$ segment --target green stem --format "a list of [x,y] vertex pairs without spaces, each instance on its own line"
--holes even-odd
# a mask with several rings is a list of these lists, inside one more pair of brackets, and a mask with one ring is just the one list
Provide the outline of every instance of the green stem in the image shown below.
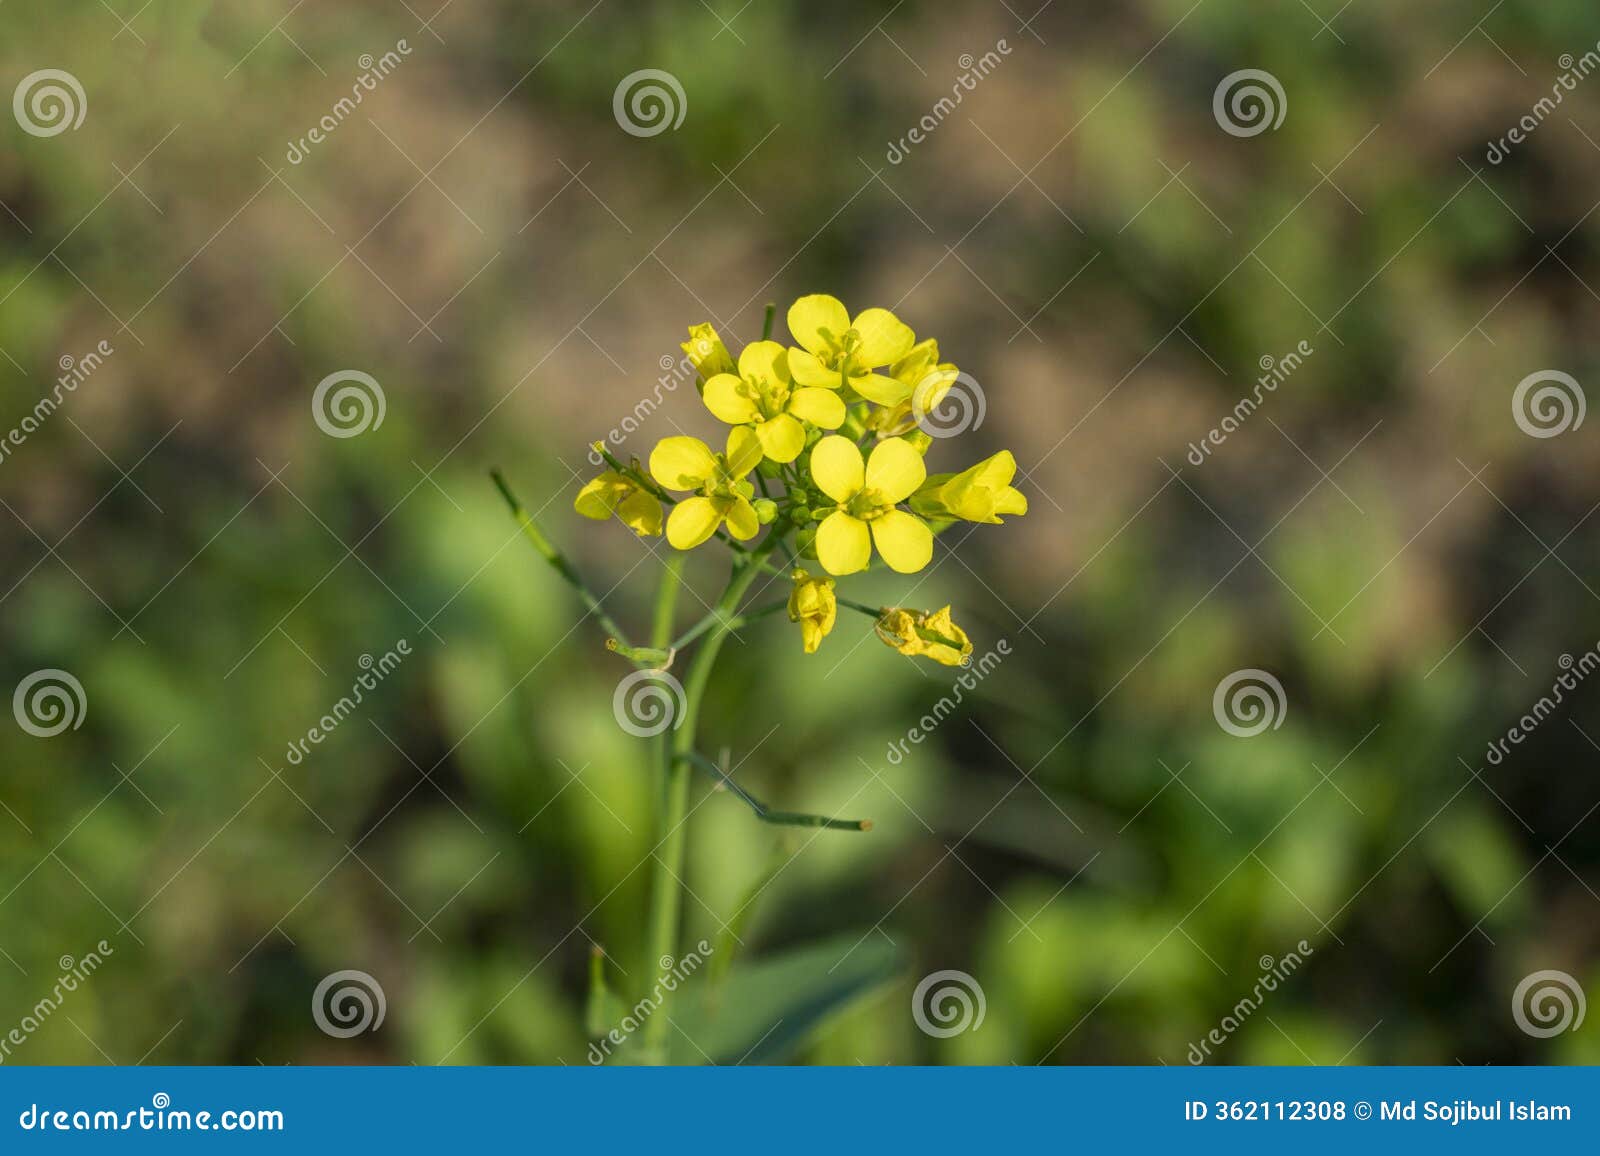
[[882,610],[842,597],[835,597],[838,605],[851,609],[876,619],[882,618]]
[[765,312],[762,333],[762,340],[769,340],[772,332],[776,308],[775,302],[768,302],[765,307]]
[[[736,631],[742,627],[786,608],[788,600],[778,600],[728,620],[726,624],[729,631]],[[707,614],[688,631],[671,644],[671,650],[682,650],[717,623],[719,617],[713,612]]]
[[[713,625],[692,659],[683,680],[683,709],[671,733],[670,755],[656,853],[658,862],[652,885],[644,982],[657,973],[663,959],[676,959],[686,842],[686,815],[692,764],[684,757],[694,751],[698,714],[714,663],[726,637],[739,603],[763,569],[752,561],[737,566],[712,611]],[[644,1025],[644,1062],[659,1064],[666,1062],[669,1018],[659,1010]],[[758,556],[774,545],[784,526],[776,524],[757,552]]]
[[685,757],[692,765],[716,778],[720,785],[732,792],[752,810],[761,821],[774,825],[787,826],[813,827],[861,832],[871,831],[873,825],[871,820],[846,820],[811,814],[773,810],[738,784],[724,768],[701,755],[692,752]]
[[[672,549],[669,554],[657,589],[652,621],[651,637],[652,647],[657,650],[668,650],[669,654],[676,649],[669,646],[682,572],[687,554]],[[657,810],[665,810],[666,794],[672,763],[670,734],[663,734],[652,741],[656,747],[655,758],[659,772],[657,779]]]
[[589,612],[593,614],[604,631],[626,646],[626,635],[602,607],[599,600],[589,589],[571,563],[544,534],[510,489],[498,468],[490,470],[491,477],[522,529],[524,534],[540,554],[573,589]]

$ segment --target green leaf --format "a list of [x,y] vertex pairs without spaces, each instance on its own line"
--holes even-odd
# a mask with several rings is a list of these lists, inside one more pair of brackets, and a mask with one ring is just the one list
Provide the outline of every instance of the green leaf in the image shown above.
[[893,979],[902,966],[899,952],[891,943],[869,932],[861,936],[847,935],[770,957],[745,962],[718,984],[711,984],[702,972],[663,1010],[673,1018],[672,1058],[675,1063],[739,1063],[775,1061],[785,1057],[821,1024],[860,997]]

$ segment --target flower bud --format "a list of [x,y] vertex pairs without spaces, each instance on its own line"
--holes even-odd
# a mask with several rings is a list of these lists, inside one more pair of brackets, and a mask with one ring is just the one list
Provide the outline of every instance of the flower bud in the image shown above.
[[777,515],[777,503],[769,499],[762,498],[754,500],[752,504],[755,510],[759,524],[764,525],[772,524]]

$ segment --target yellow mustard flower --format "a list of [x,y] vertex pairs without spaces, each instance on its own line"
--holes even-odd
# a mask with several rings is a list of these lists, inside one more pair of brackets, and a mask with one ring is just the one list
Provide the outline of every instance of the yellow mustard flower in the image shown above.
[[932,613],[896,608],[886,608],[874,628],[881,640],[903,654],[926,657],[940,664],[950,666],[965,665],[974,648],[965,631],[953,622],[950,605]]
[[885,308],[866,309],[851,320],[844,305],[831,295],[817,294],[799,298],[787,313],[788,330],[801,348],[790,348],[788,360],[794,379],[804,386],[837,389],[847,386],[864,398],[882,404],[896,404],[905,396],[902,384],[889,377],[871,372],[907,356],[915,343],[914,332]]
[[746,346],[740,354],[736,373],[723,371],[707,380],[703,398],[708,409],[721,420],[736,425],[748,425],[756,435],[767,458],[784,464],[795,460],[804,448],[807,433],[801,422],[807,422],[824,429],[836,429],[845,421],[846,409],[838,394],[825,388],[794,386],[784,346],[772,341],[758,341]]
[[1015,460],[1010,451],[1002,451],[958,474],[931,475],[910,500],[911,508],[926,518],[945,520],[961,519],[966,521],[999,524],[1003,522],[1001,515],[1020,516],[1026,514],[1028,507],[1027,497],[1011,484],[1017,469]]
[[662,530],[662,508],[659,499],[633,480],[615,470],[608,469],[586,484],[579,492],[574,503],[575,510],[582,516],[597,520],[607,520],[614,515],[639,536],[658,536]]
[[792,572],[793,585],[788,602],[788,615],[791,621],[801,624],[804,653],[811,654],[817,650],[821,641],[832,629],[836,620],[837,608],[833,579],[813,577],[804,569],[797,569]]
[[681,347],[703,381],[708,381],[717,374],[734,372],[734,361],[714,328],[709,322],[689,326],[689,341],[681,343]]
[[869,565],[873,544],[891,569],[905,574],[921,570],[932,557],[933,534],[921,518],[897,508],[897,503],[906,500],[923,482],[927,473],[921,455],[907,441],[897,438],[880,441],[865,462],[859,448],[851,440],[834,434],[819,441],[810,456],[810,474],[816,486],[839,505],[818,526],[815,543],[818,559],[830,574],[845,575],[865,569]]
[[909,352],[890,366],[889,377],[901,386],[902,392],[896,400],[879,402],[883,408],[876,410],[866,424],[884,437],[904,434],[915,428],[917,415],[933,412],[949,392],[960,372],[952,363],[940,363],[937,339],[929,338],[915,344]]
[[711,538],[725,521],[733,538],[746,541],[758,532],[759,520],[751,501],[755,488],[745,479],[763,457],[760,441],[747,426],[730,430],[725,454],[715,454],[699,439],[686,436],[667,437],[657,444],[650,457],[650,473],[661,486],[673,490],[694,490],[698,493],[675,504],[666,520],[666,536],[671,545],[681,550],[691,549]]

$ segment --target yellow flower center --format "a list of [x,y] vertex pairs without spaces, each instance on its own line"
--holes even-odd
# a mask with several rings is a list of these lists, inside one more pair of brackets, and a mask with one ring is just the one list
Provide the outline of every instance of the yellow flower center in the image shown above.
[[850,515],[860,520],[869,522],[878,518],[893,509],[894,504],[887,501],[879,490],[865,488],[856,493],[845,505],[844,509]]

